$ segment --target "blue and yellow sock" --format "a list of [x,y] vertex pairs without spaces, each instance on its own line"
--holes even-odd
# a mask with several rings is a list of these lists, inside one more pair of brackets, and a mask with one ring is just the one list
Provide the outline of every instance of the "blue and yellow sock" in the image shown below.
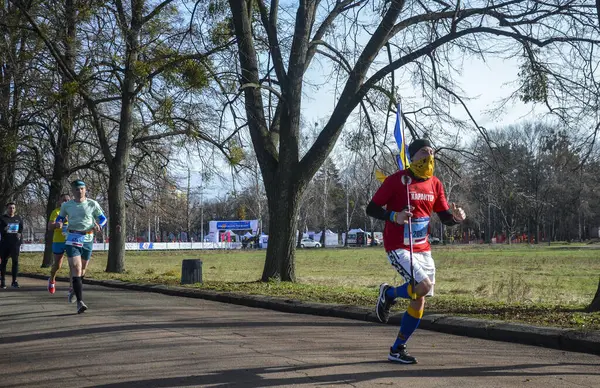
[[407,299],[415,299],[416,295],[413,292],[413,288],[411,282],[409,282],[397,287],[390,287],[386,292],[386,298],[393,300],[397,297]]
[[423,310],[418,310],[414,309],[409,306],[407,310],[404,314],[402,318],[400,330],[397,338],[393,346],[394,349],[396,349],[401,345],[405,344],[416,329],[420,322],[423,315]]

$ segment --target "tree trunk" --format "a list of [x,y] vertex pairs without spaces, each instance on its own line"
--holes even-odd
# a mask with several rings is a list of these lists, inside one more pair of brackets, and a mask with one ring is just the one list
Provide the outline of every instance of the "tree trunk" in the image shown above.
[[[24,87],[22,83],[22,63],[17,59],[21,56],[18,47],[18,31],[10,28],[5,31],[3,27],[3,35],[6,34],[6,42],[0,52],[0,66],[2,70],[0,77],[0,205],[3,209],[8,201],[14,200],[15,188],[15,172],[18,142],[19,143],[17,122],[22,114],[21,99],[21,94]],[[0,16],[10,15],[15,10],[10,2],[0,8]]]
[[[49,220],[50,215],[55,208],[59,200],[61,193],[62,188],[61,181],[57,181],[52,178],[49,190],[49,195],[47,203],[46,212],[46,220]],[[52,244],[54,231],[46,227],[45,240],[45,245],[42,264],[41,263],[41,268],[47,268],[51,266],[53,262]],[[57,162],[55,158],[55,165],[54,169],[56,172],[56,166]]]
[[132,113],[134,102],[137,98],[136,91],[136,80],[135,67],[140,51],[140,33],[142,25],[142,14],[144,1],[132,1],[131,20],[131,26],[126,35],[126,55],[127,59],[125,68],[121,93],[121,105],[118,138],[115,153],[110,164],[109,189],[109,251],[106,272],[122,273],[124,269],[124,262],[126,231],[126,216],[125,195],[126,173],[129,161],[133,138],[133,126]]
[[343,245],[345,247],[349,246],[348,245],[347,241],[350,228],[349,206],[349,204],[348,183],[346,179],[345,195],[346,203],[346,222],[345,227],[346,225],[345,231],[346,231],[344,240]]
[[301,243],[303,236],[303,231],[299,229],[298,228],[298,233],[297,237],[296,248],[300,248],[301,247]]
[[596,5],[598,21],[598,25],[600,26],[600,0],[596,0]]
[[299,208],[299,199],[302,193],[289,187],[283,190],[281,185],[277,187],[280,189],[268,196],[269,218],[269,239],[265,264],[262,276],[262,281],[267,281],[271,279],[279,279],[283,281],[295,281],[295,257],[297,217]]
[[16,140],[11,140],[15,138],[9,135],[3,138],[8,140],[5,142],[4,139],[0,149],[0,203],[2,207],[9,201],[14,200],[15,174],[14,176],[15,166],[16,152],[14,152],[14,148],[16,148]]
[[[298,200],[308,181],[313,178],[332,150],[348,117],[369,89],[363,85],[370,67],[379,52],[386,42],[404,5],[404,1],[392,2],[360,55],[329,120],[312,146],[300,159],[299,144],[303,77],[313,55],[309,51],[312,27],[316,18],[318,2],[301,2],[296,13],[296,19],[286,71],[285,64],[277,36],[276,9],[271,10],[271,16],[263,3],[259,1],[262,22],[267,31],[267,38],[281,92],[281,96],[273,118],[267,122],[263,101],[263,92],[259,86],[262,82],[258,74],[259,64],[253,36],[253,1],[229,0],[241,67],[240,82],[244,91],[245,108],[249,130],[268,194],[270,239],[262,281],[278,276],[283,280],[294,280],[294,242],[298,208]],[[323,25],[322,34],[333,22],[334,16]],[[343,6],[340,2],[337,10],[342,12]]]
[[586,310],[589,312],[595,312],[600,311],[600,278],[597,291],[593,300]]
[[[15,114],[19,108],[10,105],[10,93],[7,93],[7,96],[3,96],[1,100],[7,99],[6,103],[2,101],[2,110],[0,113],[0,135],[2,139],[0,142],[0,206],[4,207],[7,202],[14,200],[15,188],[15,171],[17,155],[18,137],[18,130],[15,121],[10,112],[14,110]],[[17,87],[9,83],[8,87]]]
[[[62,70],[61,72],[61,87],[62,93],[59,114],[59,125],[54,153],[54,163],[46,211],[46,219],[48,219],[59,200],[63,189],[63,182],[67,179],[69,171],[69,149],[71,142],[71,136],[74,124],[75,108],[75,99],[73,94],[69,92],[66,86],[71,80]],[[65,50],[64,53],[64,65],[74,72],[74,64],[76,53],[76,9],[72,0],[65,0],[65,18],[67,27],[62,39]],[[42,268],[50,267],[53,262],[52,244],[53,234],[53,230],[46,230],[45,245]]]
[[578,238],[579,242],[582,242],[583,240],[582,219],[581,221],[581,208],[579,207],[577,211],[578,215]]
[[125,251],[126,219],[125,192],[125,181],[120,169],[113,169],[110,170],[109,187],[109,192],[111,195],[109,201],[109,248],[106,272],[121,273],[124,271],[124,255]]
[[128,93],[124,91],[128,98],[123,98],[121,110],[121,119],[119,133],[119,139],[116,154],[110,169],[109,182],[109,251],[107,263],[106,272],[111,272],[122,273],[124,270],[124,260],[126,228],[126,213],[125,194],[126,174],[131,147],[132,131],[132,96]]
[[374,219],[370,217],[369,220],[370,221],[370,225],[371,241],[370,246],[374,246],[376,245],[375,236],[375,232]]
[[344,241],[344,247],[348,248],[348,238],[349,232],[350,230],[348,226],[346,229],[346,231]]
[[[68,175],[69,157],[68,153],[70,144],[70,137],[72,132],[73,124],[74,106],[72,97],[68,97],[65,103],[65,107],[61,113],[61,124],[58,133],[58,137],[54,153],[54,163],[52,177],[50,183],[48,200],[46,210],[46,219],[48,220],[51,213],[55,208],[60,198],[63,188],[63,182],[67,179]],[[51,266],[53,261],[52,246],[53,230],[46,230],[44,255],[41,267],[44,268]]]
[[45,236],[45,240],[42,264],[41,264],[40,268],[48,268],[52,266],[54,260],[53,255],[52,249],[53,237],[54,230],[46,228]]
[[325,166],[324,175],[324,194],[323,217],[323,225],[321,237],[321,243],[323,248],[326,247],[326,232],[327,226],[328,210],[327,212],[328,206],[328,173],[327,166]]
[[[492,243],[493,234],[491,226],[491,214],[490,209],[491,211],[491,206],[489,198],[489,195],[488,197],[488,220],[487,218],[488,224],[488,228],[487,239],[488,239],[487,243],[490,244]],[[442,239],[443,241],[443,236]]]
[[[133,74],[129,74],[124,83],[123,96],[121,104],[121,116],[117,149],[110,168],[109,183],[109,251],[107,263],[106,272],[111,272],[122,273],[124,270],[124,260],[126,228],[125,185],[127,167],[129,163],[129,159],[132,143],[132,108],[134,96],[132,90],[134,85],[133,80]],[[133,57],[137,58],[137,54]]]

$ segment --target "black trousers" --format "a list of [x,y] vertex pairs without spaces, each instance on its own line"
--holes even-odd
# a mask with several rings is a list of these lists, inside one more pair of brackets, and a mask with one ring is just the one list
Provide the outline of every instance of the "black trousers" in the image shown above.
[[0,257],[1,261],[0,266],[0,271],[1,283],[5,285],[5,280],[6,268],[9,257],[12,259],[12,280],[13,282],[17,280],[18,268],[18,262],[20,251],[20,244],[0,244]]

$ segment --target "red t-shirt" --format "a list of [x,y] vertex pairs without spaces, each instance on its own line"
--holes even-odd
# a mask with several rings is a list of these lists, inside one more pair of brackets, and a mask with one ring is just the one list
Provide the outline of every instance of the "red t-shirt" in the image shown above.
[[[386,206],[387,210],[400,212],[408,205],[406,186],[403,182],[403,175],[410,179],[409,189],[411,197],[410,203],[413,208],[412,226],[413,242],[413,252],[422,252],[431,250],[428,238],[430,218],[433,212],[441,212],[449,209],[442,184],[436,176],[424,181],[418,180],[411,175],[408,170],[401,170],[386,178],[382,185],[375,194],[372,201],[379,206]],[[384,231],[384,247],[387,252],[398,249],[409,249],[409,243],[408,224],[397,224],[386,220]]]

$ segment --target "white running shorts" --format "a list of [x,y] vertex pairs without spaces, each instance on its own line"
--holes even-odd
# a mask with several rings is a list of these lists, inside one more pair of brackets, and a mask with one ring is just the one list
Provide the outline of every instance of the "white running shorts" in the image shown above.
[[[433,296],[434,292],[435,278],[435,264],[430,251],[424,251],[426,252],[413,253],[413,271],[415,280],[417,284],[424,280],[425,278],[429,278],[432,283],[432,288],[426,296]],[[411,281],[411,267],[410,252],[404,249],[398,249],[393,251],[388,251],[388,259],[391,264],[403,278],[405,282]]]

